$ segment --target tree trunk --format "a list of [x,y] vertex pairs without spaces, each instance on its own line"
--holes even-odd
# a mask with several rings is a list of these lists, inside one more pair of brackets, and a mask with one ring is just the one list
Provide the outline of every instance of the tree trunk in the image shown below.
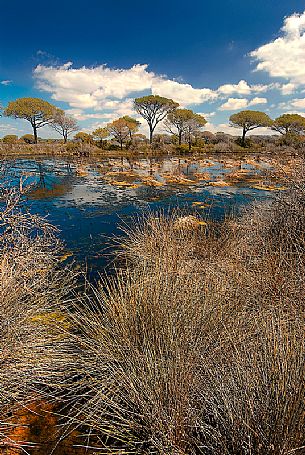
[[181,145],[182,141],[182,131],[179,131],[179,138],[178,142],[179,146]]
[[37,132],[37,128],[35,124],[33,126],[34,139],[34,143],[37,144],[38,142]]
[[154,128],[150,127],[150,144],[152,144],[153,140],[153,129]]
[[245,142],[246,130],[244,126],[243,130],[242,139],[242,146],[245,147]]
[[189,151],[191,151],[192,145],[192,140],[190,135],[189,139],[188,144]]
[[120,149],[123,150],[123,142],[121,139],[120,144]]

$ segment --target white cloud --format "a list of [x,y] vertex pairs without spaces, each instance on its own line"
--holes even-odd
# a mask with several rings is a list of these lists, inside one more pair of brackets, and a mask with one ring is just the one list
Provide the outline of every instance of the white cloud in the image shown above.
[[248,101],[247,99],[239,98],[229,98],[225,103],[220,106],[219,110],[236,110],[241,109],[247,107],[248,103]]
[[21,127],[23,126],[19,126],[19,127],[14,124],[9,124],[10,120],[8,120],[8,121],[4,123],[0,123],[0,135],[4,136],[10,134],[18,135],[19,137],[28,132]]
[[258,97],[257,97],[253,98],[253,99],[249,101],[248,106],[252,106],[262,104],[267,104],[267,102],[268,102],[266,98]]
[[251,52],[249,55],[258,61],[256,70],[266,71],[272,77],[277,77],[286,79],[297,86],[305,84],[305,11],[301,14],[294,14],[285,18],[281,36]]
[[200,104],[205,101],[214,99],[218,96],[215,91],[207,88],[194,88],[189,84],[181,83],[177,81],[167,79],[152,72],[148,71],[148,65],[135,65],[128,69],[110,69],[104,65],[92,68],[83,67],[76,69],[72,68],[72,62],[67,63],[58,67],[39,65],[34,69],[34,76],[37,81],[37,85],[40,90],[46,91],[51,93],[54,100],[67,102],[72,108],[89,109],[113,108],[119,104],[121,100],[126,98],[132,94],[138,92],[149,91],[154,94],[171,98],[183,105]]
[[297,87],[296,84],[292,83],[286,83],[288,84],[283,84],[280,88],[282,95],[288,95],[292,94],[296,91]]
[[[168,79],[164,76],[158,75],[148,70],[148,65],[135,65],[128,69],[112,69],[103,65],[91,68],[83,67],[73,69],[71,61],[61,66],[50,66],[38,65],[33,72],[37,81],[37,85],[40,90],[49,92],[54,100],[66,102],[73,108],[82,109],[115,109],[125,98],[129,99],[133,93],[148,91],[153,94],[171,98],[178,102],[182,106],[198,105],[208,101],[213,101],[220,97],[226,96],[235,93],[242,95],[264,92],[269,89],[271,85],[249,85],[244,79],[235,84],[227,84],[220,86],[216,91],[209,88],[195,88],[190,84]],[[128,107],[131,114],[132,102]]]
[[15,133],[19,132],[19,129],[13,126],[6,124],[0,124],[0,131],[5,131],[7,133]]
[[204,129],[211,132],[215,134],[215,133],[219,132],[223,132],[227,134],[236,135],[237,137],[238,133],[237,130],[228,124],[223,123],[217,124],[212,123],[209,122],[205,125]]
[[134,115],[133,104],[133,99],[127,99],[123,101],[107,100],[103,104],[103,112],[87,112],[83,109],[77,108],[66,109],[66,113],[79,121],[91,119],[101,119],[109,121],[122,116],[127,115]]
[[0,80],[0,84],[6,86],[10,85],[12,82],[11,80],[2,80],[1,82]]
[[172,99],[177,102],[182,106],[186,106],[196,104],[201,104],[206,101],[215,100],[218,96],[216,92],[210,89],[206,88],[196,89],[198,88],[193,88],[190,84],[180,83],[176,81],[163,79],[163,78],[156,77],[152,83],[152,94],[167,97]]
[[154,73],[147,71],[147,65],[135,65],[129,69],[112,69],[108,68],[104,65],[92,68],[83,67],[76,69],[72,68],[72,62],[67,63],[58,67],[39,65],[34,69],[34,76],[37,81],[38,89],[52,93],[53,100],[67,102],[71,107],[84,109],[91,108],[99,109],[104,107],[103,104],[106,99],[111,97],[123,99],[131,93],[136,92],[143,91],[151,88],[153,78],[155,77]]
[[90,119],[107,119],[112,118],[112,114],[110,113],[95,112],[93,113],[87,113],[83,110],[81,109],[73,108],[71,109],[67,109],[66,112],[68,115],[74,117],[77,121],[82,121]]
[[294,113],[299,110],[301,109],[301,110],[305,108],[305,98],[296,98],[298,99],[293,99],[287,102],[282,102],[278,104],[277,108],[286,113]]
[[298,109],[304,109],[305,107],[305,98],[301,99],[295,99],[290,102],[290,105]]
[[266,104],[268,99],[256,97],[251,100],[250,100],[243,98],[229,98],[225,103],[220,106],[219,110],[223,111],[227,110],[232,111],[246,108],[255,105],[262,104]]
[[241,80],[238,84],[227,84],[223,85],[218,88],[217,92],[222,95],[230,95],[235,93],[237,94],[244,95],[248,95],[252,93],[257,93],[264,92],[268,90],[273,87],[270,85],[265,85],[261,84],[253,85],[249,85],[245,80]]
[[[241,133],[241,129],[236,128],[232,126],[228,123],[212,124],[214,123],[208,123],[205,125],[205,129],[213,133],[221,132],[235,136],[239,136]],[[250,135],[272,135],[276,134],[275,132],[268,128],[257,128],[247,134]]]
[[[265,106],[268,100],[260,95],[270,90],[278,90],[283,94],[291,94],[296,90],[297,84],[291,81],[284,83],[274,82],[270,84],[251,84],[242,79],[237,84],[225,84],[214,90],[206,87],[196,88],[180,79],[170,79],[165,76],[157,74],[149,70],[147,64],[138,64],[126,69],[114,69],[103,65],[92,67],[73,68],[72,63],[68,62],[60,66],[56,65],[38,65],[33,72],[39,89],[50,93],[53,100],[67,103],[69,107],[67,113],[75,117],[79,122],[87,121],[86,128],[92,128],[88,124],[91,119],[94,125],[104,125],[118,117],[125,115],[137,116],[133,108],[133,98],[141,93],[153,94],[171,98],[179,103],[181,107],[199,106],[202,111],[210,108],[201,106],[204,103],[212,103],[217,100],[224,100],[218,111],[234,111],[261,104]],[[146,123],[141,118],[141,131],[146,127]],[[214,113],[204,114],[209,121]]]
[[209,119],[215,116],[216,114],[216,112],[205,113],[203,112],[198,112],[196,113],[202,116],[206,119],[208,120]]

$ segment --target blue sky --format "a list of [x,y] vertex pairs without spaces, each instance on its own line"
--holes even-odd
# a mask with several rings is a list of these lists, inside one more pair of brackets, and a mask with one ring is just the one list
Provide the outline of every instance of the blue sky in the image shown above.
[[[227,126],[230,114],[246,108],[266,111],[273,117],[285,112],[305,112],[305,0],[258,0],[251,2],[236,0],[209,2],[202,0],[183,1],[175,0],[147,2],[136,0],[128,2],[122,0],[106,1],[55,0],[50,4],[32,4],[22,1],[12,0],[1,6],[0,78],[0,100],[3,104],[22,96],[42,97],[64,109],[77,119],[82,129],[89,131],[124,114],[133,115],[132,99],[139,94],[158,94],[175,99],[182,106],[206,115],[209,122],[206,129],[236,133]],[[24,134],[31,131],[28,122],[0,118],[0,136],[7,134]],[[54,131],[40,130],[41,137],[55,136]]]

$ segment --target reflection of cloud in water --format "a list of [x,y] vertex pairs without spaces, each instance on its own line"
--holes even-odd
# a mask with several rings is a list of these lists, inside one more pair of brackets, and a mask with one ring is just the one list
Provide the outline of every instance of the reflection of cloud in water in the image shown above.
[[62,197],[58,201],[58,205],[70,206],[88,204],[92,204],[100,206],[105,206],[115,204],[120,204],[137,201],[137,194],[135,189],[123,189],[114,187],[110,185],[99,182],[86,181],[83,183],[75,183],[70,192]]
[[80,182],[76,180],[68,193],[54,200],[55,206],[68,207],[88,205],[111,208],[111,211],[123,206],[130,205],[141,207],[146,207],[149,202],[163,199],[179,193],[178,189],[166,187],[159,188],[142,185],[136,188],[127,188],[111,185],[102,181],[97,177],[90,176]]
[[207,191],[213,196],[220,196],[218,195],[225,196],[232,196],[238,194],[244,195],[251,196],[255,197],[257,193],[258,192],[252,189],[253,188],[243,187],[232,186],[228,187],[220,187],[206,186],[205,189]]

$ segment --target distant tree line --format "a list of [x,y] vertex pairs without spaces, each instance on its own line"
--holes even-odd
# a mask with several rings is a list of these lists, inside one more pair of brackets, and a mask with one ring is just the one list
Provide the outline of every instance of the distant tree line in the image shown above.
[[[175,137],[179,146],[186,143],[191,150],[194,137],[198,136],[207,122],[203,116],[188,109],[180,109],[178,103],[171,99],[155,95],[150,95],[134,99],[134,110],[147,122],[149,130],[149,143],[153,144],[156,127],[162,122],[166,131]],[[14,118],[27,120],[31,125],[34,134],[22,136],[21,140],[27,143],[38,143],[38,130],[45,126],[49,126],[62,136],[63,142],[66,143],[71,135],[80,129],[74,118],[68,115],[61,109],[40,98],[20,98],[14,101],[9,102],[6,108],[0,107],[0,115]],[[267,127],[287,137],[305,136],[305,118],[298,114],[284,114],[273,120],[265,113],[260,111],[245,110],[230,116],[230,126],[243,129],[239,144],[244,148],[247,144],[246,137],[247,133],[257,128]],[[95,141],[102,147],[107,139],[114,139],[122,150],[124,146],[130,145],[134,139],[146,138],[138,132],[141,122],[127,115],[114,120],[103,127],[98,128],[90,134],[85,132],[79,132],[74,136],[75,140],[89,144]],[[6,135],[3,141],[11,144],[19,138],[14,135]]]

